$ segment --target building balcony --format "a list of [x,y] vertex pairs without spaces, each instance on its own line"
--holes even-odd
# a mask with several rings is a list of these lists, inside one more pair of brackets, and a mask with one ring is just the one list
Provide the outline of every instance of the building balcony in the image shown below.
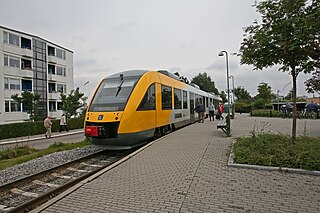
[[57,58],[54,56],[52,56],[48,55],[48,63],[56,64],[57,62]]
[[33,51],[31,49],[25,48],[21,48],[20,50],[20,54],[25,57],[32,58],[33,58]]
[[29,69],[24,69],[20,71],[21,75],[20,76],[25,78],[29,78],[32,79],[33,77],[33,70]]
[[6,44],[4,44],[3,47],[4,52],[7,52],[22,56],[30,58],[34,57],[33,56],[33,51],[30,49],[26,48],[22,48],[18,46]]
[[51,92],[53,93],[48,93],[48,99],[51,100],[59,100],[60,98],[60,93],[58,92]]
[[31,69],[23,69],[11,67],[6,67],[6,65],[4,68],[4,72],[2,72],[6,75],[14,76],[18,77],[33,78],[33,70]]

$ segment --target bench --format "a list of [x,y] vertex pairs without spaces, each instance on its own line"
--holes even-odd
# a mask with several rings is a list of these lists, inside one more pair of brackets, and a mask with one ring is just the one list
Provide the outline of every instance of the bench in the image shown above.
[[[231,136],[228,134],[230,134],[230,130],[229,129],[229,133],[227,129],[228,124],[227,123],[228,121],[227,116],[226,118],[220,121],[217,125],[217,129],[219,129],[223,130],[223,131],[227,136]],[[230,125],[229,123],[229,127],[230,129]]]

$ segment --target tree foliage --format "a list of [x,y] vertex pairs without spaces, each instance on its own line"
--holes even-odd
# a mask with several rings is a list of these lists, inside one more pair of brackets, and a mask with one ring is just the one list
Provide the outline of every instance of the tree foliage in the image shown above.
[[292,76],[293,92],[293,106],[292,143],[296,142],[296,80],[299,72],[309,73],[319,66],[320,50],[319,46],[320,38],[320,24],[319,20],[320,14],[320,0],[267,0],[258,3],[256,6],[257,10],[262,16],[262,23],[260,24],[256,21],[251,25],[244,29],[245,33],[243,41],[240,48],[241,64],[246,64],[253,65],[255,69],[262,69],[267,67],[271,67],[275,65],[280,65],[279,71],[289,72]]
[[219,92],[215,85],[214,81],[212,81],[211,77],[207,75],[207,74],[205,71],[204,73],[200,73],[191,80],[191,83],[193,83],[199,86],[201,90],[203,90],[207,92],[213,92],[215,94],[219,94]]
[[306,89],[308,93],[313,93],[315,92],[319,94],[320,96],[320,70],[318,70],[314,72],[313,73],[312,77],[305,82],[306,87],[307,87]]
[[31,121],[34,121],[38,119],[37,106],[39,98],[40,100],[40,96],[39,94],[35,94],[31,92],[27,91],[24,91],[21,93],[21,97],[17,94],[12,95],[11,98],[19,103],[22,103],[24,107],[24,108],[30,116],[29,116]]
[[275,98],[275,94],[272,93],[272,89],[271,86],[268,85],[268,83],[262,82],[258,85],[257,91],[258,93],[255,98],[258,99],[263,99],[266,103],[270,103],[272,98]]
[[62,93],[60,94],[60,98],[62,102],[62,109],[68,118],[69,117],[74,116],[78,114],[77,111],[78,109],[87,107],[86,106],[86,103],[87,97],[83,96],[85,95],[79,91],[79,88],[75,89],[77,90],[72,90],[68,96],[66,94]]
[[238,88],[237,86],[234,90],[234,94],[237,99],[237,101],[251,101],[252,97],[251,97],[249,92],[243,87],[238,86]]

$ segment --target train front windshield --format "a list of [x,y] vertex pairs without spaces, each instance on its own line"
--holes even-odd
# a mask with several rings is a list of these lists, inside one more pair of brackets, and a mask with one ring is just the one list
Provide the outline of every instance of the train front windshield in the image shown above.
[[89,109],[90,112],[104,112],[123,111],[130,95],[138,79],[139,78],[133,78],[135,79],[130,78],[132,79],[105,79],[100,85],[97,92],[94,97]]

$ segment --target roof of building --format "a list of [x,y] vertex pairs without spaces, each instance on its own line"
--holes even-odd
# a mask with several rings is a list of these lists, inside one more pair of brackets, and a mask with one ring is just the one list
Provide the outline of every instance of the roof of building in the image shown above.
[[0,28],[4,28],[2,29],[7,30],[22,34],[36,38],[40,39],[52,44],[65,50],[73,53],[73,51],[55,43],[43,38],[36,35],[31,34],[27,33],[21,31],[6,27],[0,25]]

